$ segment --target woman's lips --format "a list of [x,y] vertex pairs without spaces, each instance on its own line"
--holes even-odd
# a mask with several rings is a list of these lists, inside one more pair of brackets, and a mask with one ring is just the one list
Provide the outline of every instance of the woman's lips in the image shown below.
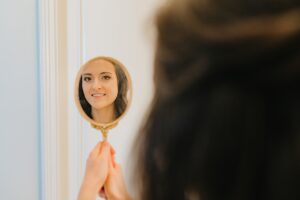
[[107,94],[101,93],[95,93],[90,96],[95,97],[102,97],[106,95]]

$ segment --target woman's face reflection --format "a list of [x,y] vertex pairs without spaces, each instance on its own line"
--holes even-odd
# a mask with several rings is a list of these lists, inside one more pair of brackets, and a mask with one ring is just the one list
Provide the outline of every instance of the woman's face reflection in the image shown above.
[[101,123],[105,123],[113,121],[116,118],[115,113],[115,108],[114,103],[118,95],[118,82],[116,73],[114,65],[110,62],[105,60],[97,60],[90,63],[85,68],[82,73],[82,87],[84,95],[87,101],[91,106],[91,114],[94,120]]

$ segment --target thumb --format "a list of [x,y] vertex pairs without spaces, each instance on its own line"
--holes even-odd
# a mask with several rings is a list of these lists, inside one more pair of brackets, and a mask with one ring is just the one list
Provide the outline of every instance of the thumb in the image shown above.
[[105,142],[103,142],[103,143],[100,150],[99,155],[103,155],[108,156],[110,153],[110,147],[109,143]]

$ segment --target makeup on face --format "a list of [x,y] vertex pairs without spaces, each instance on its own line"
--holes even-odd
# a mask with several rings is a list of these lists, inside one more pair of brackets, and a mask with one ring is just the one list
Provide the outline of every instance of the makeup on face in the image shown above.
[[105,139],[107,136],[107,131],[112,128],[115,127],[127,111],[130,103],[131,103],[132,92],[131,79],[127,70],[124,65],[117,60],[111,57],[99,56],[88,61],[83,65],[81,67],[77,75],[75,83],[75,103],[80,113],[86,120],[90,122],[93,127],[101,131]]
[[113,64],[104,60],[100,60],[102,61],[92,62],[89,66],[88,64],[82,74],[82,86],[85,97],[90,105],[91,105],[92,109],[99,110],[103,109],[108,106],[112,106],[118,94],[118,83],[117,78]]

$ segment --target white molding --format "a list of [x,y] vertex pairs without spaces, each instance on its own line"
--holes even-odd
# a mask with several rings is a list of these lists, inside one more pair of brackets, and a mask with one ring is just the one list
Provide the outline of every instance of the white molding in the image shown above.
[[44,200],[59,200],[68,199],[68,177],[67,173],[68,167],[68,157],[67,138],[68,134],[67,123],[68,123],[67,106],[68,102],[64,95],[68,94],[67,88],[66,47],[66,16],[65,12],[66,8],[66,0],[39,0],[39,20],[40,58],[40,69],[41,121],[41,154],[42,198]]
[[74,84],[77,73],[80,67],[84,61],[83,27],[82,23],[83,19],[82,14],[82,0],[68,0],[67,9],[67,38],[68,62],[67,66],[68,70],[68,113],[68,143],[69,141],[68,150],[68,167],[69,165],[68,171],[69,195],[69,200],[73,200],[77,198],[78,193],[84,171],[83,148],[84,144],[83,129],[83,119],[79,114],[77,109],[75,103],[73,96],[74,88]]

